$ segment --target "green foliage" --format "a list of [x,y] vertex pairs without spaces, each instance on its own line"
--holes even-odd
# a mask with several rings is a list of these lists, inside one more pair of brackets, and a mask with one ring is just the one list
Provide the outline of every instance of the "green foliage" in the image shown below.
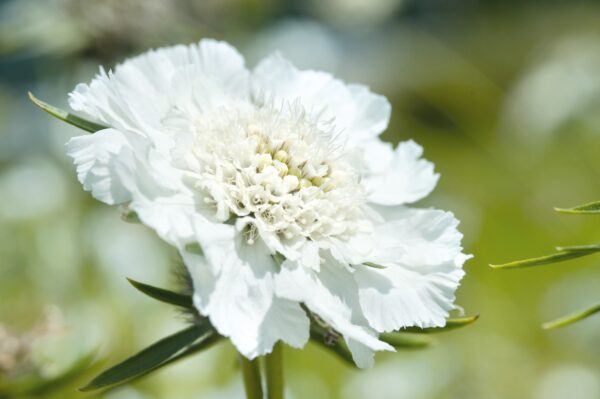
[[31,101],[37,106],[49,114],[67,123],[91,133],[93,133],[107,128],[107,127],[88,120],[70,113],[57,107],[55,107],[37,98],[30,92],[28,94]]
[[184,356],[198,351],[198,342],[195,346],[191,346],[199,339],[203,341],[210,338],[214,333],[214,331],[209,323],[194,325],[167,337],[162,339],[133,356],[114,366],[106,370],[96,377],[87,385],[80,390],[83,391],[89,391],[124,383],[146,375],[151,372],[156,370],[167,364],[170,364],[177,357],[179,359]]
[[600,302],[583,310],[570,314],[549,322],[544,323],[542,326],[545,329],[555,329],[567,326],[576,322],[582,320],[595,314],[600,312]]
[[169,304],[189,309],[194,309],[192,297],[188,295],[178,293],[161,288],[156,287],[139,282],[138,282],[128,277],[128,281],[139,291],[159,301]]
[[[566,250],[562,250],[557,253],[539,257],[520,260],[498,265],[492,264],[490,266],[496,269],[507,269],[522,268],[543,265],[556,263],[582,257],[600,251],[600,247],[595,249]],[[579,248],[577,247],[558,247],[561,248]]]
[[600,214],[600,201],[592,202],[578,206],[570,208],[555,208],[555,210],[562,213],[577,214]]
[[[491,267],[497,269],[505,269],[522,268],[556,263],[573,259],[593,254],[600,252],[600,244],[590,244],[588,245],[566,246],[556,247],[557,253],[539,257],[520,260],[498,265],[490,264]],[[545,323],[541,326],[545,329],[554,329],[567,326],[591,316],[596,313],[600,312],[600,304],[597,304],[581,311],[570,314],[549,322]],[[571,208],[555,208],[556,211],[571,214],[600,214],[600,200]]]
[[417,334],[413,333],[392,332],[390,333],[384,333],[380,334],[379,339],[391,345],[397,349],[418,349],[423,348],[429,346],[434,343],[434,340],[426,335]]

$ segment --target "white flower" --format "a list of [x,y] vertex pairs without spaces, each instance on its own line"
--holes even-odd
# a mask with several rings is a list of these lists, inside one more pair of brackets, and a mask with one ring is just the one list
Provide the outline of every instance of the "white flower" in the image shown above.
[[[269,353],[278,339],[299,348],[309,339],[308,309],[344,337],[359,367],[371,366],[374,351],[394,349],[378,339],[378,333],[410,326],[443,326],[453,303],[465,259],[453,214],[429,209],[412,209],[405,206],[426,196],[438,182],[431,163],[421,159],[422,149],[412,141],[401,143],[396,149],[377,138],[387,126],[391,107],[386,99],[359,85],[348,85],[323,72],[298,70],[277,54],[264,59],[252,72],[245,68],[243,58],[229,44],[205,39],[197,45],[170,47],[149,52],[118,65],[114,72],[101,72],[90,84],[79,84],[70,96],[70,107],[112,128],[71,139],[67,152],[75,159],[79,181],[98,199],[109,204],[125,204],[163,239],[178,248],[195,282],[194,303],[222,335],[229,337],[240,352],[250,358]],[[202,256],[190,248],[201,246]]]

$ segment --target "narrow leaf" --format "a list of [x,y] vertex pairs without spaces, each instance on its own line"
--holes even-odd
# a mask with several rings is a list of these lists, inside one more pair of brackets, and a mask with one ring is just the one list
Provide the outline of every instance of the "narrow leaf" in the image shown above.
[[592,244],[590,245],[569,246],[559,247],[555,248],[559,251],[568,252],[585,252],[590,253],[599,252],[600,250],[600,244]]
[[470,316],[458,318],[453,318],[447,319],[445,326],[441,327],[424,328],[414,327],[410,327],[402,330],[399,332],[416,333],[437,333],[444,332],[463,327],[471,324],[478,320],[479,315],[474,316]]
[[600,201],[595,201],[597,202],[592,202],[578,206],[570,208],[555,208],[555,210],[562,213],[577,214],[600,214]]
[[51,105],[37,98],[30,92],[28,94],[31,101],[37,106],[49,114],[80,129],[93,133],[100,130],[106,129],[107,127],[88,120]]
[[155,299],[169,304],[186,308],[190,309],[194,309],[192,297],[189,295],[182,294],[161,288],[156,287],[139,282],[134,280],[130,278],[127,278],[130,284],[131,284],[137,289],[141,292]]
[[365,265],[365,266],[377,269],[383,269],[387,268],[385,266],[370,262],[364,262],[363,265]]
[[383,333],[379,335],[379,339],[391,345],[396,348],[413,349],[423,348],[429,346],[434,342],[432,338],[425,335],[421,335],[412,333],[393,332],[389,333]]
[[498,269],[504,269],[521,268],[556,263],[580,257],[588,255],[600,250],[600,248],[596,250],[570,250],[559,252],[555,254],[534,258],[520,260],[498,265],[490,264],[490,267]]
[[133,356],[101,373],[86,386],[80,389],[82,391],[89,391],[128,381],[138,376],[145,374],[154,369],[170,358],[178,352],[191,344],[208,331],[212,327],[208,324],[203,325],[194,325],[161,340],[150,346]]
[[188,347],[184,350],[155,367],[150,369],[127,380],[111,385],[109,390],[117,387],[124,383],[131,383],[152,373],[165,367],[209,348],[223,338],[214,329],[205,334],[199,341]]
[[549,322],[543,324],[542,327],[545,329],[555,329],[567,326],[576,322],[582,320],[595,314],[600,312],[600,303],[599,303],[586,309],[565,316]]

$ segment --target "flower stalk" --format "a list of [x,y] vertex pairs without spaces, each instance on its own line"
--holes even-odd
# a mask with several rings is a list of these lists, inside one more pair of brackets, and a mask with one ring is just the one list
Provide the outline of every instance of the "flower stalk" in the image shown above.
[[284,397],[283,359],[283,346],[281,342],[278,342],[273,348],[272,354],[265,356],[265,372],[267,392],[267,399],[283,399]]
[[247,399],[264,399],[263,393],[260,369],[258,359],[250,360],[240,354],[239,356],[244,386]]

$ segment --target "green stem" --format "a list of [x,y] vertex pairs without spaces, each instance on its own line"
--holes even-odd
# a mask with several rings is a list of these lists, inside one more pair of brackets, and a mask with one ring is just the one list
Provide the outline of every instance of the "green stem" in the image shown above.
[[283,399],[284,397],[283,361],[283,346],[281,342],[275,343],[275,345],[271,354],[265,357],[265,368],[267,392],[267,399]]
[[258,359],[250,360],[240,354],[239,356],[245,390],[247,399],[263,399],[263,394],[260,370],[259,365]]

